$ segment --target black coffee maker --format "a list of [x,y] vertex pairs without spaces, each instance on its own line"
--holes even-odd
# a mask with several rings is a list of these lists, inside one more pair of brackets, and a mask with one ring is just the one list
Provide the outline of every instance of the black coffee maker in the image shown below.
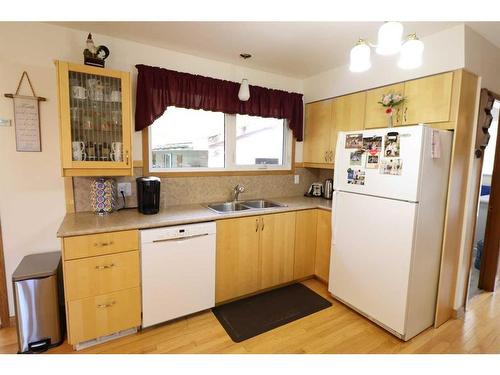
[[138,211],[144,214],[155,214],[159,212],[160,194],[160,187],[161,183],[159,177],[140,177],[136,179],[137,187]]

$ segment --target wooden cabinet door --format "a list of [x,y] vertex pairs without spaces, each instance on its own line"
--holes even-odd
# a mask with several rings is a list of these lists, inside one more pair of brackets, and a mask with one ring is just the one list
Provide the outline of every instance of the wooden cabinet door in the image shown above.
[[362,130],[364,126],[365,107],[366,97],[366,91],[338,97],[333,99],[333,113],[332,117],[334,126],[331,130],[330,137],[331,162],[335,161],[334,160],[337,139],[337,135],[339,131],[349,131]]
[[333,127],[332,116],[332,100],[325,100],[323,101],[307,104],[306,105],[306,111],[304,135],[303,154],[303,161],[306,163],[327,163],[328,161],[327,155],[330,150],[330,140],[331,128]]
[[295,251],[294,272],[293,279],[299,279],[314,275],[315,269],[316,240],[317,234],[317,210],[313,209],[311,210],[299,211],[296,213],[295,236]]
[[318,209],[317,228],[316,249],[315,266],[315,275],[324,281],[328,283],[329,275],[330,258],[331,246],[331,240],[332,236],[331,229],[331,217],[332,213],[329,211]]
[[68,342],[73,345],[88,340],[107,335],[127,329],[140,326],[141,322],[141,305],[140,288],[136,287],[98,296],[80,299],[67,302],[68,320],[69,327],[68,334]]
[[264,289],[293,280],[294,261],[295,223],[296,212],[283,213],[266,215],[261,217],[260,241],[261,243],[261,288]]
[[402,125],[407,125],[421,123],[426,123],[445,122],[450,120],[450,113],[453,83],[453,72],[446,73],[405,82],[405,87],[404,94],[406,99],[403,104]]
[[259,247],[260,225],[260,216],[252,216],[254,217],[237,218],[217,221],[216,281],[216,303],[234,298],[257,291],[260,287],[260,270]]
[[[393,93],[404,95],[404,82],[392,85],[386,86],[370,90],[367,91],[366,98],[365,115],[364,128],[367,129],[387,127],[388,121],[387,116],[385,113],[386,108],[378,103],[384,94]],[[393,125],[400,125],[402,120],[402,112],[404,104],[394,108],[393,121]]]

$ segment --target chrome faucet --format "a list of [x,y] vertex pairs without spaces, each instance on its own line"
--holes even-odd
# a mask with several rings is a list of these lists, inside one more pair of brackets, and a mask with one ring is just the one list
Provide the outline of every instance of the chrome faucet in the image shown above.
[[234,196],[234,200],[235,202],[239,200],[239,194],[245,192],[245,187],[242,185],[238,184],[234,187],[233,192]]

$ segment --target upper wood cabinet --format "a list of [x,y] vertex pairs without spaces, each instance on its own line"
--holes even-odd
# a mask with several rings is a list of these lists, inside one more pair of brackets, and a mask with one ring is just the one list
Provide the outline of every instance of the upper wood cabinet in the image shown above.
[[365,108],[366,92],[362,92],[313,103],[306,104],[306,120],[304,138],[303,160],[306,166],[313,166],[332,168],[333,166],[338,131],[346,131],[363,129]]
[[[373,89],[367,91],[366,103],[365,128],[366,129],[387,127],[388,120],[383,106],[378,103],[381,99],[382,95],[392,92],[399,93],[405,96],[405,101],[400,105],[394,108],[393,123],[394,126],[406,125],[412,125],[420,123],[431,124],[437,127],[448,128],[453,127],[446,123],[452,120],[452,112],[453,98],[456,93],[453,86],[454,72],[447,72],[447,73],[431,76]],[[435,125],[439,123],[444,126]]]
[[59,105],[62,176],[125,176],[132,175],[131,124],[131,100],[130,77],[129,73],[90,66],[57,61],[57,72]]
[[306,104],[305,126],[303,152],[303,159],[304,163],[318,164],[333,163],[330,153],[331,149],[331,135],[334,128],[333,117],[333,100],[326,100],[318,102]]
[[[364,125],[364,129],[380,128],[387,127],[388,119],[384,108],[379,102],[384,94],[393,93],[398,93],[404,95],[404,83],[399,83],[393,85],[385,86],[367,91],[366,96],[366,109]],[[393,125],[400,125],[402,120],[401,110],[401,106],[398,106],[395,110],[393,117]]]
[[401,125],[407,125],[421,123],[430,123],[445,122],[449,121],[450,117],[453,83],[453,72],[449,72],[442,74],[436,75],[410,81],[404,82],[404,93],[406,100],[402,105],[403,109]]

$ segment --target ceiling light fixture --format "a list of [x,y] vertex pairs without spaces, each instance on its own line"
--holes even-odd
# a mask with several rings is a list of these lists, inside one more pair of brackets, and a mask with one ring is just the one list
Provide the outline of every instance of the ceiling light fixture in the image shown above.
[[[240,101],[248,101],[250,97],[250,93],[248,79],[244,78],[243,78],[239,88],[238,97]],[[245,60],[251,58],[251,54],[245,53],[241,53],[239,56]]]
[[421,66],[424,47],[423,42],[419,40],[415,33],[408,35],[402,44],[403,26],[400,22],[386,22],[379,28],[377,45],[373,45],[364,39],[359,39],[355,46],[350,50],[350,62],[349,69],[353,72],[362,72],[368,70],[371,66],[370,56],[371,52],[370,47],[375,48],[376,53],[380,55],[392,55],[400,53],[398,66],[403,69],[413,69]]

